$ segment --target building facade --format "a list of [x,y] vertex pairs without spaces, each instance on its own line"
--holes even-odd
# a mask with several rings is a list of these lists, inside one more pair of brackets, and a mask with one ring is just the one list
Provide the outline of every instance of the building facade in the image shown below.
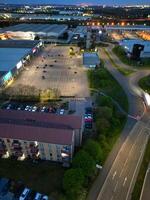
[[75,116],[61,116],[53,114],[41,113],[32,113],[24,111],[0,110],[0,157],[6,158],[9,157],[14,157],[19,160],[23,160],[27,158],[30,158],[35,160],[38,159],[54,161],[58,162],[62,162],[63,164],[70,163],[72,159],[75,147],[81,145],[82,139],[82,132],[83,127],[82,118]]

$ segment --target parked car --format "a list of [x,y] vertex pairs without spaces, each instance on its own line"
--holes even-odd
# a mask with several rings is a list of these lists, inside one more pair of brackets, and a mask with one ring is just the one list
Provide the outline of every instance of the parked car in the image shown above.
[[32,112],[36,112],[38,108],[36,107],[38,106],[33,106],[32,108]]
[[19,200],[26,200],[29,195],[31,192],[32,191],[28,188],[25,188],[19,198]]
[[34,200],[41,200],[42,194],[38,193],[36,193]]
[[92,114],[93,113],[92,108],[93,107],[86,107],[85,110],[85,114]]
[[40,111],[43,112],[45,112],[46,108],[45,106],[43,107],[42,107]]
[[90,129],[92,129],[92,122],[85,122],[85,128]]
[[8,110],[12,108],[12,105],[11,104],[7,104],[9,105],[5,108]]
[[30,107],[28,104],[25,108],[25,111],[27,111],[31,108]]
[[48,196],[44,195],[43,195],[41,200],[48,200],[49,199]]
[[64,115],[65,111],[64,109],[60,109],[60,110],[59,114],[62,115]]

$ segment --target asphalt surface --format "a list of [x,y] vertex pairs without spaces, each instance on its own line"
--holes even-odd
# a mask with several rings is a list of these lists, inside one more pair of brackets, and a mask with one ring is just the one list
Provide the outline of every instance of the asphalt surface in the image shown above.
[[131,199],[131,195],[133,187],[137,173],[136,173],[140,166],[146,145],[149,137],[147,128],[146,130],[145,128],[145,124],[141,122],[137,122],[124,143],[123,144],[111,168],[97,199],[100,200],[114,200],[116,199],[121,200],[125,199],[126,200]]
[[[82,66],[82,57],[77,55],[73,56],[69,56],[69,48],[71,47],[65,46],[61,46],[47,45],[38,56],[36,56],[32,59],[30,64],[26,67],[14,82],[12,85],[13,89],[14,88],[21,84],[25,85],[34,86],[34,87],[42,90],[49,89],[49,88],[56,89],[60,92],[61,96],[65,96],[86,97],[90,96],[89,92],[87,76],[86,77],[86,72]],[[78,48],[74,47],[74,50],[78,52]]]
[[[107,56],[103,50],[100,51],[100,56],[104,61],[107,69],[120,84],[123,88],[128,98],[129,106],[129,113],[127,122],[121,135],[105,163],[101,172],[92,187],[90,191],[87,200],[95,200],[93,199],[101,200],[127,200],[131,199],[131,195],[139,168],[146,145],[150,131],[146,128],[149,122],[149,114],[145,113],[145,107],[143,101],[141,97],[143,91],[138,87],[137,83],[139,79],[147,75],[149,72],[148,70],[142,71],[138,71],[134,73],[129,77],[123,76],[116,68],[112,66]],[[117,65],[122,66],[122,64],[119,59],[118,59],[111,54],[111,56],[117,63]]]
[[150,163],[146,173],[144,182],[141,194],[140,199],[141,200],[149,200],[150,198]]

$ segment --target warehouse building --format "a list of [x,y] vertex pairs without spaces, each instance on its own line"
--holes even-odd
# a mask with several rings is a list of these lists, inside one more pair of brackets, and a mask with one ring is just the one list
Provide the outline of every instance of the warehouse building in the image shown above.
[[9,39],[13,39],[18,40],[16,39],[29,40],[34,40],[37,35],[40,39],[46,40],[47,39],[57,39],[61,36],[67,31],[68,27],[67,25],[62,25],[64,24],[59,25],[55,24],[17,24],[19,25],[11,26],[7,27],[0,30],[0,33],[2,33],[8,36]]
[[6,110],[0,110],[0,157],[6,157],[13,156],[20,160],[22,160],[26,158],[48,160],[60,162],[65,163],[69,163],[72,159],[75,147],[81,145],[82,140],[83,122],[82,118],[78,116],[68,115],[57,115],[46,113],[34,113],[22,111]]
[[84,53],[83,54],[83,65],[88,68],[94,68],[99,66],[100,65],[100,61],[99,57],[97,53],[93,52],[89,53],[91,52],[86,52]]
[[86,26],[78,26],[74,29],[73,34],[73,38],[77,40],[80,38],[83,38],[88,35],[87,34],[88,27]]
[[137,39],[133,40],[135,39],[131,40],[123,40],[118,44],[121,46],[122,46],[127,54],[132,54],[133,48],[135,44],[137,44],[144,45],[144,49],[141,53],[140,57],[143,58],[150,58],[150,41],[148,41]]
[[2,41],[1,39],[0,44],[0,86],[5,86],[11,82],[16,74],[18,74],[20,70],[22,70],[23,67],[29,59],[30,61],[31,56],[35,56],[40,50],[40,49],[43,45],[44,44],[40,41],[29,41],[23,42],[25,41],[18,41],[8,40]]

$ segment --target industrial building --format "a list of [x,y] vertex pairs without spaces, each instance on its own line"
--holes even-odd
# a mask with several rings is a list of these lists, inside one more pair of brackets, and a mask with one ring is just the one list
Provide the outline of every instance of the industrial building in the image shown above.
[[100,65],[100,61],[99,57],[97,53],[93,52],[89,53],[91,52],[87,52],[83,53],[83,65],[88,68],[94,68]]
[[18,40],[16,39],[23,40],[34,40],[37,35],[40,39],[46,40],[44,39],[50,39],[52,38],[57,39],[61,36],[67,31],[68,27],[67,25],[62,25],[64,24],[59,25],[55,24],[19,24],[17,25],[11,26],[4,28],[0,30],[0,33],[3,34],[8,35],[6,36],[10,39]]
[[65,11],[64,10],[64,15],[62,10],[62,14],[57,15],[53,15],[39,14],[28,14],[27,16],[27,14],[21,17],[20,19],[21,21],[28,20],[48,20],[63,21],[69,21],[71,20],[84,21],[91,19],[91,17],[87,16],[77,15],[71,13],[71,11],[69,15],[69,12],[67,15]]
[[77,40],[80,38],[83,38],[88,35],[87,34],[88,27],[86,26],[78,26],[74,29],[73,34],[73,38]]
[[5,86],[12,81],[15,75],[19,73],[20,69],[21,71],[23,67],[30,58],[38,53],[43,44],[41,41],[25,41],[27,42],[22,41],[4,40],[5,41],[0,40],[0,86]]
[[144,49],[141,53],[140,57],[143,58],[150,58],[150,41],[140,40],[141,39],[136,39],[134,40],[124,40],[120,41],[119,45],[122,46],[127,54],[131,54],[133,50],[134,45],[137,44],[144,45]]
[[53,114],[36,112],[37,113],[23,111],[7,110],[0,110],[0,156],[5,158],[11,156],[15,157],[19,160],[22,160],[26,158],[48,160],[60,162],[65,163],[69,163],[72,159],[75,147],[81,145],[82,140],[83,122],[82,117],[71,115],[57,115]]

